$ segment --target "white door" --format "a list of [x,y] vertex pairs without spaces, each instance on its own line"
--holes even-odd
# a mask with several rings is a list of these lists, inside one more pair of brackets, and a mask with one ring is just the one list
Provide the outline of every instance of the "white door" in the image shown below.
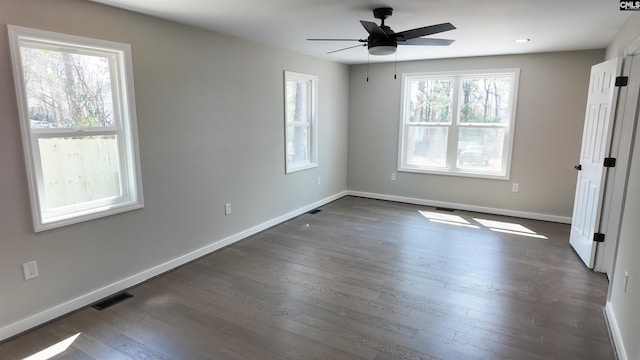
[[597,244],[596,257],[594,267],[595,271],[606,273],[610,279],[612,278],[615,255],[616,254],[620,227],[622,218],[622,212],[626,195],[628,172],[633,145],[637,115],[640,108],[640,40],[634,47],[627,49],[628,56],[624,58],[623,63],[622,74],[629,77],[629,85],[619,89],[610,155],[617,159],[616,166],[607,170],[605,193],[602,210],[600,232],[606,234],[605,242]]
[[594,234],[598,231],[599,226],[606,172],[604,165],[604,158],[609,154],[611,140],[610,136],[614,121],[615,107],[618,92],[615,84],[615,80],[620,71],[622,60],[617,58],[592,66],[586,111],[579,165],[575,166],[578,172],[570,236],[570,243],[583,261],[589,268],[593,268],[594,264],[596,244],[594,240]]

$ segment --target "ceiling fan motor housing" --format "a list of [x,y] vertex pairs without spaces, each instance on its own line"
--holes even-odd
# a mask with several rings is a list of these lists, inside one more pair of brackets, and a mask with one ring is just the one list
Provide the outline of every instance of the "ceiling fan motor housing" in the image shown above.
[[389,7],[385,7],[381,8],[377,8],[373,10],[374,17],[381,20],[380,28],[387,34],[387,37],[369,35],[367,44],[370,55],[387,55],[395,53],[397,48],[397,42],[393,36],[394,32],[390,27],[385,25],[385,19],[393,14],[393,9]]

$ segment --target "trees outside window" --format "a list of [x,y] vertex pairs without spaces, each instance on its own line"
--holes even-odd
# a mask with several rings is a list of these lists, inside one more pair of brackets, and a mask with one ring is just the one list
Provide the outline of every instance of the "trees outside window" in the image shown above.
[[142,189],[140,179],[130,49],[128,45],[13,26],[9,26],[9,36],[30,189],[35,230],[40,231],[142,207]]
[[507,179],[509,175],[519,69],[497,71],[465,72],[446,74],[409,74],[403,76],[403,107],[400,133],[399,170],[404,171]]

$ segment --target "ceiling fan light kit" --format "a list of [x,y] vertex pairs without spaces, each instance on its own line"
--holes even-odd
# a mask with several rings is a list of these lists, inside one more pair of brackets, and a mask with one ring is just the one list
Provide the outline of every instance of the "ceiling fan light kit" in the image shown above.
[[373,39],[368,42],[368,50],[370,55],[384,55],[395,54],[397,47],[397,42],[389,39]]
[[377,46],[373,47],[369,47],[368,51],[370,55],[378,56],[394,54],[396,52],[397,46]]
[[[422,38],[422,37],[438,33],[457,29],[450,23],[445,23],[418,28],[395,33],[389,26],[385,25],[385,19],[393,14],[393,9],[389,7],[382,7],[373,10],[374,17],[381,20],[381,25],[372,22],[361,20],[361,24],[369,34],[368,39],[306,39],[312,41],[355,41],[366,44],[370,55],[389,55],[395,53],[398,45],[439,46],[447,46],[454,42],[454,40],[429,38]],[[358,45],[328,52],[332,53],[358,47]]]

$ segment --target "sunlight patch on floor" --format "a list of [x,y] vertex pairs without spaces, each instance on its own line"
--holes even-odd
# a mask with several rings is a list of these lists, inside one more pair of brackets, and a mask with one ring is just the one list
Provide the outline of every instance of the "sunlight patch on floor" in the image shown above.
[[456,222],[448,221],[444,220],[432,219],[428,219],[432,222],[445,224],[459,226],[467,227],[477,229],[479,229],[479,226],[475,225],[467,224]]
[[535,238],[548,239],[546,236],[538,234],[534,231],[520,224],[515,223],[490,220],[474,218],[474,220],[493,231],[498,232],[511,234],[523,236],[531,237]]
[[[518,223],[507,222],[477,218],[473,218],[474,221],[491,231],[504,233],[542,239],[549,239],[546,236],[539,234],[532,230]],[[459,215],[419,210],[419,213],[430,221],[436,223],[479,229],[482,227],[473,224]]]
[[520,224],[507,222],[474,218],[474,220],[488,228],[508,230],[517,232],[528,233],[536,233],[531,230]]
[[74,335],[53,345],[34,354],[28,357],[22,360],[47,360],[67,350],[72,344],[80,335],[82,333],[78,333]]
[[497,232],[512,234],[517,235],[543,239],[548,239],[546,236],[535,233],[521,232],[508,230],[504,229],[490,228],[490,230]]
[[423,211],[419,211],[419,213],[432,222],[452,225],[459,226],[468,227],[477,229],[480,228],[476,225],[473,225],[463,218],[457,215],[449,214],[445,214],[433,212]]

